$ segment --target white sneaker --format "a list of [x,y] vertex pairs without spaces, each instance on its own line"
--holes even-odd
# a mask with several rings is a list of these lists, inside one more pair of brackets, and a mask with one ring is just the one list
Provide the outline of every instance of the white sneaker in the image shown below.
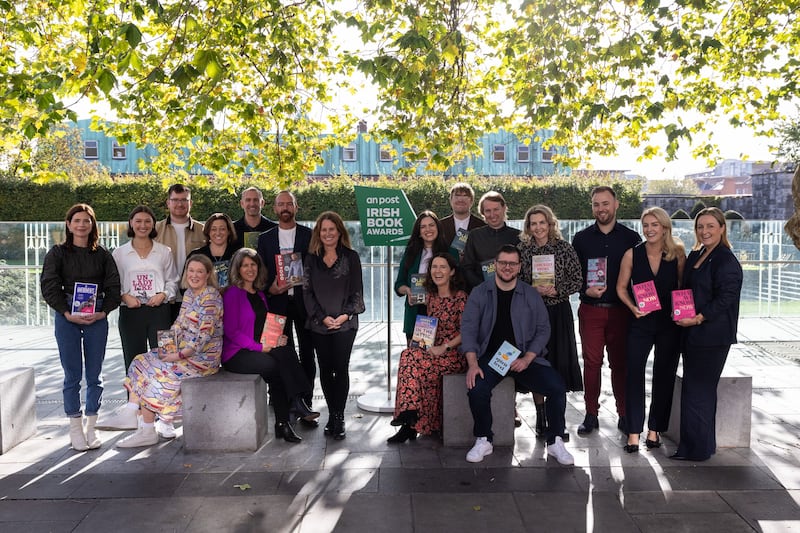
[[158,435],[166,439],[172,439],[176,437],[176,431],[173,422],[168,422],[163,420],[159,418],[155,422],[155,429]]
[[554,457],[562,465],[574,465],[574,458],[567,450],[564,445],[562,437],[556,437],[554,443],[547,446],[547,454]]
[[493,451],[493,447],[492,443],[488,441],[486,437],[480,437],[476,439],[475,444],[467,454],[466,459],[468,462],[475,463],[481,462],[485,456],[490,455]]
[[116,446],[120,448],[129,448],[150,446],[158,443],[159,439],[158,435],[154,427],[150,426],[151,427],[142,427],[129,436],[117,442]]
[[134,430],[138,429],[137,410],[132,409],[125,405],[110,415],[101,417],[97,422],[95,428],[103,430]]

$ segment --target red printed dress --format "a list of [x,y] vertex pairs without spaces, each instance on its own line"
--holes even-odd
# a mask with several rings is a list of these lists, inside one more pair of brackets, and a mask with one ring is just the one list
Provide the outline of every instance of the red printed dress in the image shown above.
[[[418,420],[414,428],[420,433],[424,435],[442,431],[442,375],[465,372],[466,360],[457,348],[451,347],[437,358],[426,350],[415,348],[408,348],[403,351],[399,361],[395,411],[395,417],[405,410],[417,410]],[[457,336],[460,332],[461,318],[467,298],[466,292],[460,291],[453,296],[444,298],[429,294],[427,309],[429,315],[439,319],[435,338],[434,346],[442,345]]]

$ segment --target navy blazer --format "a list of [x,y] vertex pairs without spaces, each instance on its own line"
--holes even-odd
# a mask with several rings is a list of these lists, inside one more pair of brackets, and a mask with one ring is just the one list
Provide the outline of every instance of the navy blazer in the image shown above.
[[[451,245],[456,233],[454,216],[452,214],[441,219],[440,221],[442,228],[442,232],[448,246],[452,246]],[[468,225],[468,231],[472,231],[472,230],[486,225],[486,223],[480,218],[472,214],[470,214]]]
[[710,253],[703,263],[696,270],[694,267],[703,250],[692,251],[688,256],[684,270],[684,287],[692,289],[696,312],[702,314],[705,320],[702,324],[686,328],[686,342],[696,346],[713,346],[728,345],[736,343],[740,296],[743,278],[741,265],[731,250],[722,244],[718,244]]
[[[265,263],[268,272],[267,287],[271,286],[277,275],[276,269],[275,256],[281,253],[279,242],[278,225],[263,233],[259,237],[257,251]],[[308,253],[312,232],[308,227],[297,224],[293,252],[301,252],[303,261]],[[275,313],[286,315],[288,307],[288,294],[284,293],[277,295],[268,295],[270,310]],[[302,285],[294,286],[294,298],[305,314]]]

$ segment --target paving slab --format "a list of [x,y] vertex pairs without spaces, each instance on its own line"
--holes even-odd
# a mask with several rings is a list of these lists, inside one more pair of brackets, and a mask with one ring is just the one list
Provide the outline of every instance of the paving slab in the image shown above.
[[468,533],[484,533],[490,531],[509,533],[521,533],[530,531],[524,524],[518,504],[514,499],[505,494],[491,494],[467,492],[458,494],[438,494],[435,498],[429,495],[413,494],[412,499],[414,518],[414,531],[418,533],[438,533],[445,531]]

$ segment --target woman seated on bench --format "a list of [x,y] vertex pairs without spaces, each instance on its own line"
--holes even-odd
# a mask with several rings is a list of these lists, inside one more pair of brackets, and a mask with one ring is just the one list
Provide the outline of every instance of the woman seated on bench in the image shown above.
[[187,260],[181,285],[186,288],[178,317],[168,332],[159,332],[159,348],[136,356],[130,365],[124,385],[129,392],[128,405],[120,411],[119,416],[134,416],[138,407],[142,417],[142,423],[135,433],[118,442],[117,447],[126,448],[148,446],[158,443],[159,437],[154,424],[156,415],[170,426],[174,417],[180,416],[182,406],[180,390],[180,383],[184,379],[210,375],[218,372],[222,348],[222,299],[218,290],[217,279],[210,259],[202,255],[194,255]]
[[442,428],[442,375],[466,372],[466,359],[456,348],[461,344],[460,323],[467,297],[466,293],[460,289],[462,283],[456,269],[456,260],[448,253],[438,253],[432,257],[425,283],[427,294],[427,315],[439,319],[432,345],[425,347],[413,347],[413,343],[422,344],[412,335],[412,346],[402,352],[399,364],[395,411],[391,426],[401,426],[399,431],[386,442],[401,443],[409,439],[416,439],[417,433],[424,434],[440,433]]
[[277,346],[262,338],[269,311],[263,289],[266,283],[267,271],[259,255],[252,248],[242,248],[233,255],[229,272],[230,284],[225,292],[224,339],[222,360],[225,369],[230,372],[246,374],[259,374],[269,385],[269,392],[276,420],[275,431],[276,438],[282,438],[288,442],[296,443],[302,440],[295,432],[289,421],[290,416],[310,421],[319,417],[319,413],[310,410],[302,398],[313,391],[299,362],[298,356],[292,346],[287,346],[287,337],[282,334],[277,337]]

